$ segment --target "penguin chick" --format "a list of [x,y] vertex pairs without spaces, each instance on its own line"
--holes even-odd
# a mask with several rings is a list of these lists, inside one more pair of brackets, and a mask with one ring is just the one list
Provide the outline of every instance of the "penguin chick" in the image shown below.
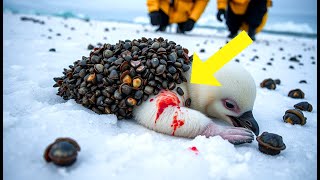
[[[224,139],[234,144],[251,143],[254,136],[252,132],[257,135],[259,134],[259,127],[252,114],[253,107],[256,95],[256,85],[251,75],[243,68],[238,64],[228,63],[218,71],[214,75],[223,86],[211,86],[198,84],[184,83],[178,85],[184,92],[183,96],[178,95],[175,91],[163,90],[157,95],[150,96],[148,100],[134,109],[133,114],[137,122],[150,129],[158,132],[174,136],[193,138],[199,135],[203,135],[207,137],[219,135]],[[222,120],[236,127],[222,126],[215,122]],[[190,97],[192,101],[190,108],[184,106],[184,101]],[[191,71],[188,71],[185,75],[190,83],[190,77]]]

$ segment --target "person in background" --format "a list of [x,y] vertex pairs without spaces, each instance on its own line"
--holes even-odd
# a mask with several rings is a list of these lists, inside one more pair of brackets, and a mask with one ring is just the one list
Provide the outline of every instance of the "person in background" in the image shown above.
[[217,20],[221,22],[223,21],[221,17],[223,15],[226,20],[227,25],[230,33],[227,37],[231,38],[235,37],[238,33],[239,29],[245,30],[251,38],[254,41],[256,33],[260,32],[264,26],[267,20],[267,12],[268,8],[272,6],[272,0],[217,0],[217,5],[218,11],[217,16]]
[[151,24],[155,26],[160,26],[156,31],[165,31],[167,26],[170,24],[177,23],[178,25],[177,29],[177,33],[184,33],[192,30],[196,22],[204,11],[207,4],[209,0],[147,0],[147,5],[149,13]]

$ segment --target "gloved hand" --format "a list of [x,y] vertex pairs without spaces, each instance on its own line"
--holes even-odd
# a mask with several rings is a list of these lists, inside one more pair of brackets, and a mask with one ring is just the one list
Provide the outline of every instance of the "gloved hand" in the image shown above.
[[182,27],[182,31],[191,31],[193,28],[195,24],[195,21],[191,19],[189,19],[185,22],[184,23]]
[[225,20],[225,15],[226,11],[223,9],[219,9],[217,15],[217,20],[221,22],[223,21],[221,18],[221,16],[222,14]]
[[150,19],[152,25],[160,25],[161,19],[161,15],[159,11],[156,11],[149,13]]

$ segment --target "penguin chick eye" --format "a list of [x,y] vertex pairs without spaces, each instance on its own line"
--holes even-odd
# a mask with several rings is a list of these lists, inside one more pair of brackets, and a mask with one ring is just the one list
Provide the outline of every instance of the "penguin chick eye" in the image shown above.
[[233,112],[234,113],[240,114],[238,113],[240,113],[240,109],[236,102],[234,100],[226,98],[227,99],[222,99],[222,104],[224,107],[225,108],[228,110]]
[[226,100],[225,105],[228,109],[233,109],[235,106],[231,103],[227,101]]

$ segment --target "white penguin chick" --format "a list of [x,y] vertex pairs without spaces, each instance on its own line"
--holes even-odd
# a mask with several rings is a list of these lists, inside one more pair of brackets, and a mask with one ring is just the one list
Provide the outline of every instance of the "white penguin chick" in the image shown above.
[[[178,85],[185,93],[181,97],[176,91],[162,90],[159,94],[148,97],[149,99],[134,109],[133,114],[137,122],[150,129],[158,132],[174,136],[193,138],[199,135],[203,135],[207,137],[219,135],[224,139],[234,144],[249,143],[253,141],[253,131],[257,136],[259,133],[259,127],[252,114],[253,107],[256,95],[256,86],[252,77],[244,68],[237,64],[229,62],[213,75],[220,82],[222,86],[212,86],[196,84],[190,84],[190,78],[191,70],[184,74],[188,81]],[[218,125],[214,122],[220,119],[236,127]],[[185,107],[185,102],[189,97],[192,101],[190,108]]]

